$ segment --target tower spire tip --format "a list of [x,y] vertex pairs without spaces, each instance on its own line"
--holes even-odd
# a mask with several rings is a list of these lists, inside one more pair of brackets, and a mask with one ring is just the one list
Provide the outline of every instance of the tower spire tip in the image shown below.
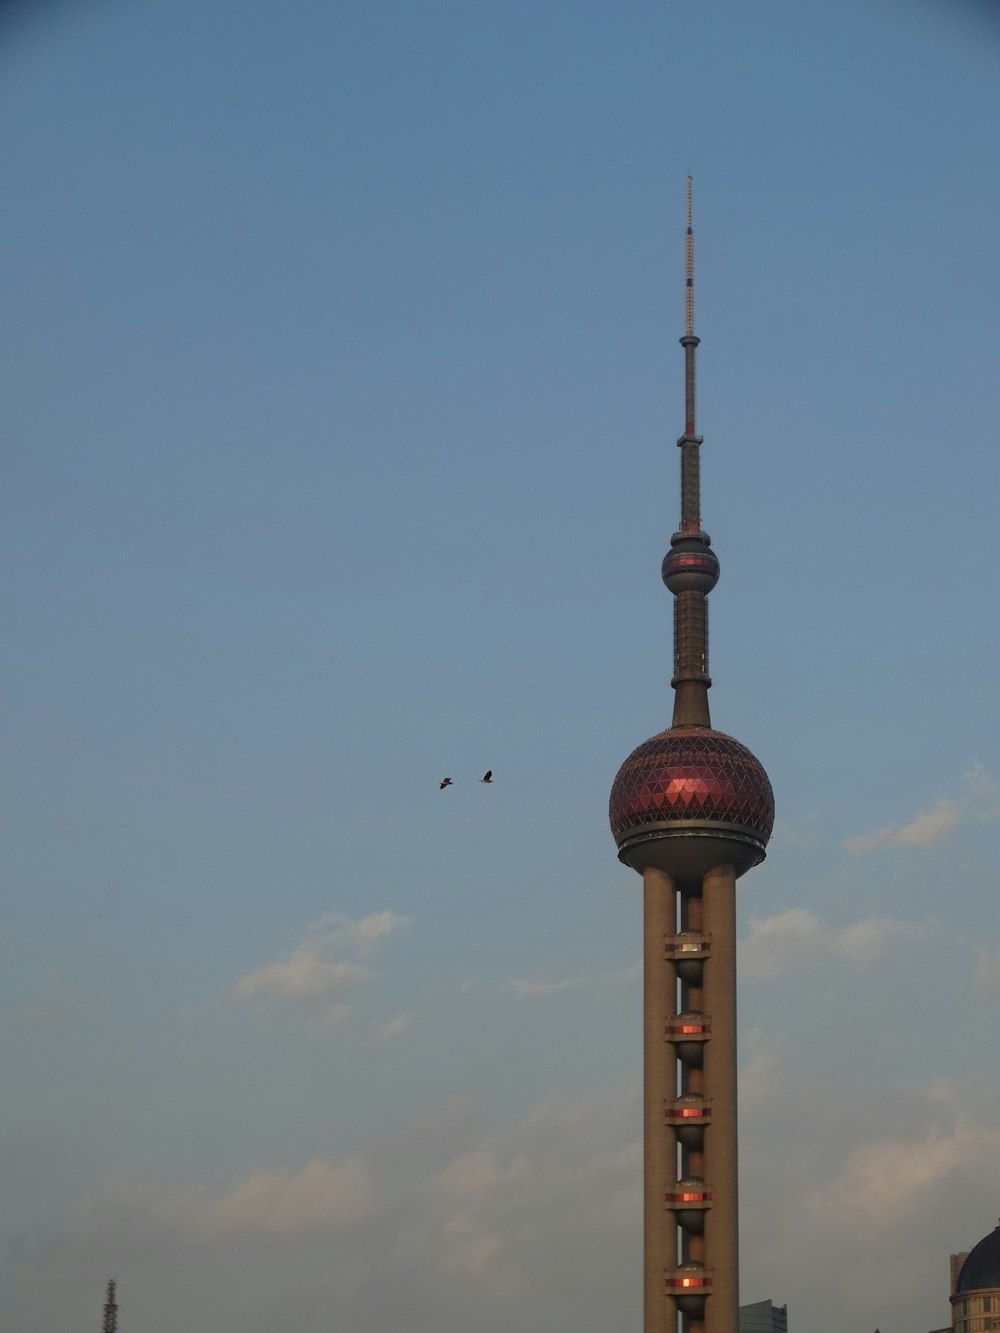
[[694,248],[693,227],[692,176],[688,175],[686,181],[686,225],[685,248],[685,279],[686,283],[685,304],[685,337],[694,337]]

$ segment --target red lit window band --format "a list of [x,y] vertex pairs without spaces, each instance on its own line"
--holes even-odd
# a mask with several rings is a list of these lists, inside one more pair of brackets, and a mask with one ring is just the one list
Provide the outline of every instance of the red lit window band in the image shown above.
[[689,1119],[706,1118],[710,1116],[710,1108],[706,1107],[686,1107],[677,1109],[669,1108],[665,1110],[666,1119]]
[[712,1198],[712,1192],[700,1192],[696,1193],[665,1193],[665,1202],[669,1204],[711,1202]]
[[669,1036],[674,1035],[703,1035],[711,1033],[711,1024],[700,1024],[696,1025],[665,1025],[665,1035]]
[[697,1276],[688,1276],[684,1277],[668,1278],[665,1281],[667,1288],[682,1289],[703,1288],[712,1287],[712,1279],[709,1277]]

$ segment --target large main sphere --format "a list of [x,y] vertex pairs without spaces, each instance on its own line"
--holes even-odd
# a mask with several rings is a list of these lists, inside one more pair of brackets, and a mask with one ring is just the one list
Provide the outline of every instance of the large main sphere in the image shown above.
[[774,821],[773,793],[765,770],[749,749],[730,736],[706,727],[676,727],[650,738],[635,749],[620,768],[611,791],[609,814],[621,861],[640,872],[648,868],[661,869],[680,882],[698,879],[715,866],[731,864],[739,875],[763,860]]

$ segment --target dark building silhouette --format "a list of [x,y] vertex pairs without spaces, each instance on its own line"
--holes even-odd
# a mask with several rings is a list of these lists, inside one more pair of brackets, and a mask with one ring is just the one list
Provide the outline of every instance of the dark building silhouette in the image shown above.
[[686,1333],[738,1333],[738,1303],[735,887],[737,878],[764,859],[774,814],[772,789],[762,765],[742,743],[712,728],[708,703],[707,597],[719,578],[719,563],[700,519],[700,437],[696,422],[693,235],[690,178],[687,189],[685,333],[685,427],[680,439],[681,518],[662,566],[662,579],[674,597],[674,703],[671,727],[639,745],[620,767],[610,794],[610,820],[620,859],[643,876],[644,914],[644,1333],[673,1333],[681,1316]]
[[770,1299],[740,1306],[739,1311],[738,1333],[788,1333],[787,1305],[777,1306]]

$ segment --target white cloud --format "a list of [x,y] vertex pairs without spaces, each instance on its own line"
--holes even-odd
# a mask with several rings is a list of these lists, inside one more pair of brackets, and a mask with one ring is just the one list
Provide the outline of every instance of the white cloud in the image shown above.
[[[564,1284],[564,1297],[579,1284],[579,1255],[593,1239],[605,1250],[638,1243],[641,1212],[641,1144],[635,1112],[639,1085],[631,1083],[612,1092],[576,1099],[551,1097],[506,1133],[474,1144],[452,1158],[426,1182],[427,1217],[438,1222],[429,1257],[445,1280],[456,1281],[496,1300],[536,1305],[539,1291],[550,1282]],[[579,1326],[579,1320],[567,1319],[567,1326]]]
[[343,992],[353,989],[371,975],[368,969],[359,964],[345,961],[335,962],[329,959],[320,945],[311,941],[306,941],[285,958],[266,964],[242,977],[234,986],[234,993],[238,998],[247,999],[259,997],[292,998],[326,995],[333,991]]
[[870,834],[853,837],[846,840],[844,844],[846,850],[855,854],[867,853],[881,847],[899,848],[910,847],[928,847],[938,844],[951,834],[961,821],[962,816],[957,802],[950,798],[941,798],[933,808],[916,816],[913,820],[902,826],[888,825]]
[[16,1260],[19,1299],[30,1309],[30,1295],[42,1293],[42,1312],[30,1331],[71,1324],[71,1317],[53,1318],[53,1301],[77,1310],[81,1285],[96,1272],[120,1271],[131,1320],[154,1333],[175,1327],[178,1309],[197,1308],[206,1327],[262,1333],[279,1325],[311,1333],[334,1327],[461,1329],[474,1325],[489,1333],[520,1327],[572,1327],[580,1333],[605,1333],[624,1309],[631,1323],[639,1302],[633,1259],[641,1250],[641,1138],[638,1121],[639,1081],[633,1077],[619,1087],[589,1097],[547,1099],[521,1118],[486,1135],[466,1107],[451,1107],[342,1159],[318,1156],[300,1166],[252,1171],[223,1186],[155,1187],[119,1177],[106,1181],[60,1219],[49,1241],[21,1250]]
[[376,1042],[382,1043],[399,1039],[408,1033],[412,1026],[412,1017],[408,1013],[400,1012],[390,1019],[380,1024],[374,1025],[373,1036]]
[[923,932],[922,928],[911,923],[880,917],[868,918],[841,928],[824,923],[814,914],[804,909],[794,908],[773,917],[751,920],[749,936],[738,945],[737,956],[740,975],[749,978],[769,978],[808,966],[824,958],[839,957],[855,961],[869,961],[882,956],[890,942],[917,939]]
[[[592,1333],[640,1320],[641,1190],[640,1079],[636,1076],[607,1091],[580,1098],[548,1098],[518,1120],[481,1127],[467,1104],[448,1107],[355,1153],[244,1172],[217,1186],[143,1186],[120,1178],[106,1182],[48,1228],[47,1239],[19,1240],[12,1259],[18,1306],[39,1315],[7,1325],[33,1333],[66,1326],[94,1273],[120,1272],[131,1321],[153,1333],[166,1333],[177,1321],[178,1299],[198,1308],[205,1326],[229,1333],[265,1333],[278,1325],[310,1333],[335,1327],[458,1330],[474,1324],[485,1333],[504,1333],[512,1327],[572,1329]],[[769,1294],[800,1309],[834,1310],[821,1326],[886,1327],[882,1314],[889,1299],[907,1326],[930,1327],[946,1322],[948,1252],[971,1245],[994,1224],[993,1200],[1000,1185],[1000,1130],[989,1125],[992,1089],[938,1083],[864,1095],[825,1079],[807,1087],[798,1081],[794,1051],[763,1032],[752,1034],[741,1081],[744,1281],[748,1300]],[[748,1098],[756,1069],[772,1095]],[[924,1314],[940,1299],[943,1315]]]
[[739,1102],[743,1111],[754,1108],[782,1095],[782,1087],[780,1079],[780,1041],[758,1029],[750,1033],[745,1042],[750,1053],[739,1068]]
[[937,845],[951,835],[963,821],[990,821],[1000,818],[1000,786],[980,762],[974,760],[963,775],[961,795],[957,798],[942,796],[934,806],[902,825],[888,825],[869,834],[847,838],[844,843],[845,850],[853,854],[863,854],[882,848],[924,848]]
[[936,1327],[948,1322],[947,1255],[972,1245],[995,1223],[994,1200],[1000,1185],[1000,1131],[992,1121],[995,1088],[974,1078],[959,1085],[941,1078],[920,1085],[898,1079],[893,1060],[886,1060],[885,1077],[863,1085],[850,1083],[820,1060],[805,1076],[790,1047],[781,1093],[756,1107],[744,1103],[740,1198],[744,1205],[742,1279],[753,1292],[836,1316],[819,1320],[823,1327],[885,1328],[890,1305],[889,1327]]
[[323,1035],[343,1026],[350,1020],[354,1012],[351,1006],[345,1003],[338,1003],[316,1007],[309,1013],[306,1025],[307,1031],[314,1035]]
[[914,1136],[886,1135],[861,1143],[852,1151],[836,1177],[807,1200],[809,1208],[818,1216],[838,1220],[849,1216],[878,1228],[890,1227],[906,1218],[913,1209],[932,1206],[945,1181],[983,1161],[995,1161],[1000,1150],[1000,1129],[979,1124],[965,1114],[958,1114],[950,1128],[929,1127]]
[[254,1171],[227,1189],[213,1190],[199,1184],[159,1192],[118,1175],[109,1176],[69,1212],[64,1224],[71,1234],[77,1228],[100,1230],[118,1219],[138,1237],[152,1228],[162,1244],[167,1237],[186,1245],[237,1243],[245,1235],[291,1235],[311,1231],[347,1230],[365,1224],[373,1211],[374,1195],[370,1168],[358,1154],[336,1161],[316,1158],[296,1172]]
[[247,973],[233,984],[232,993],[236,999],[269,1002],[296,1001],[308,1007],[308,1031],[315,1033],[327,1032],[344,1024],[352,1014],[346,999],[375,976],[370,964],[375,950],[386,937],[408,924],[409,919],[387,910],[355,921],[339,915],[330,915],[310,925],[304,940],[290,952]]
[[210,1238],[247,1230],[294,1232],[317,1228],[342,1228],[354,1226],[366,1220],[372,1211],[373,1195],[369,1171],[359,1158],[351,1157],[339,1162],[316,1158],[296,1173],[257,1172],[228,1192],[214,1199],[200,1194],[186,1199],[183,1195],[168,1203],[167,1212],[172,1213],[174,1221]]
[[984,821],[1000,819],[1000,783],[993,779],[983,764],[978,761],[972,761],[964,776],[964,785],[967,803],[971,817]]
[[410,924],[410,918],[386,910],[358,920],[352,920],[338,914],[330,914],[310,925],[309,932],[321,937],[328,948],[365,957],[370,955],[381,941],[391,934]]
[[857,961],[869,961],[881,958],[892,944],[920,939],[926,934],[925,926],[896,919],[880,917],[870,917],[840,928],[832,929],[830,935],[830,949],[832,953]]

